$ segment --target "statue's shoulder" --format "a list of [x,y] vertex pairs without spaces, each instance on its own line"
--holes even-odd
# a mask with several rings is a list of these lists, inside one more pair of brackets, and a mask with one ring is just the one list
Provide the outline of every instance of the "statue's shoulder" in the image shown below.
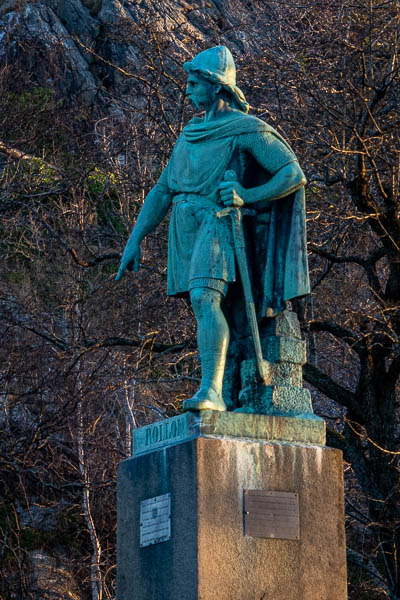
[[243,122],[247,122],[249,124],[257,124],[260,126],[268,126],[265,121],[254,115],[247,113],[246,113],[239,111],[235,111],[235,113],[236,117],[242,119]]
[[[267,134],[271,134],[269,136],[268,144],[272,147],[271,144],[278,144],[278,146],[284,145],[289,151],[293,153],[293,151],[290,145],[284,137],[273,127],[264,121],[259,118],[252,115],[243,115],[244,119],[243,121],[246,125],[242,128],[244,134],[262,135],[263,137]],[[247,139],[247,143],[249,143],[249,139]]]
[[240,122],[241,120],[242,127],[245,131],[249,132],[260,133],[267,132],[271,133],[275,135],[279,135],[275,129],[270,125],[266,122],[260,118],[250,114],[241,113]]
[[269,126],[266,122],[255,116],[236,109],[231,112],[231,114],[225,119],[242,126],[252,128],[269,128]]

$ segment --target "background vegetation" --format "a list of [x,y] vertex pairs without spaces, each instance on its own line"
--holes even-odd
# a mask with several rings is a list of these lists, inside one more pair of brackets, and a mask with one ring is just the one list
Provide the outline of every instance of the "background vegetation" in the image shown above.
[[[312,392],[315,412],[328,420],[330,444],[344,451],[350,599],[400,599],[399,532],[400,213],[399,60],[400,7],[398,1],[340,0],[336,3],[234,1],[168,5],[154,9],[143,2],[142,13],[127,14],[119,3],[80,5],[87,30],[68,27],[68,15],[56,22],[55,2],[20,3],[0,12],[12,16],[0,23],[0,111],[1,309],[1,414],[0,463],[4,475],[0,516],[1,598],[61,598],[102,600],[115,598],[115,484],[117,463],[130,454],[132,428],[178,413],[182,402],[195,388],[200,376],[193,315],[185,301],[166,298],[166,255],[168,218],[146,242],[141,272],[114,282],[120,255],[147,191],[154,185],[181,130],[191,114],[184,100],[185,77],[181,64],[203,48],[222,43],[231,47],[238,65],[239,82],[256,115],[268,121],[290,140],[306,172],[312,297],[296,306],[309,347],[309,361],[303,372]],[[101,10],[112,10],[107,29],[99,27],[94,43],[87,31],[100,23]],[[40,22],[27,33],[22,26],[11,28],[19,15]],[[39,35],[43,23],[52,24],[47,38]],[[76,57],[78,49],[87,60],[86,71]]]

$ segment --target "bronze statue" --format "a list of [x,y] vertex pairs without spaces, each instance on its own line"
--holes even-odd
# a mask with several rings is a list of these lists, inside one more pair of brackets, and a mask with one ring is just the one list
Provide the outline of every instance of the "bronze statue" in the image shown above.
[[141,254],[140,245],[144,237],[159,224],[173,204],[169,233],[168,262],[168,295],[189,296],[197,322],[197,333],[202,372],[201,386],[194,396],[183,403],[184,410],[226,410],[222,389],[230,337],[251,333],[261,381],[263,377],[263,364],[257,323],[284,310],[286,301],[309,293],[309,284],[305,236],[304,175],[290,146],[272,127],[255,117],[248,115],[249,106],[242,92],[236,85],[236,70],[232,55],[225,46],[206,49],[183,66],[188,74],[187,95],[196,107],[204,108],[204,118],[194,117],[179,136],[168,164],[146,199],[125,249],[116,279],[121,277],[126,269],[138,270]]

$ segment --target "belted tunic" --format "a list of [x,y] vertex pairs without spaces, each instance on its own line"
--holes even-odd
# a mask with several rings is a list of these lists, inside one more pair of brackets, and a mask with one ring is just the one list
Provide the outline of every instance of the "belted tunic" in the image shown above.
[[[263,184],[282,167],[297,159],[287,142],[271,127],[259,119],[245,114],[240,111],[233,111],[229,116],[211,121],[195,118],[185,127],[176,144],[168,164],[157,183],[174,196],[169,231],[168,262],[168,295],[186,295],[191,288],[197,286],[196,281],[212,279],[227,283],[236,281],[236,270],[230,218],[219,218],[215,215],[222,207],[218,192],[218,185],[223,181],[225,172],[230,169],[235,171],[241,184],[248,189]],[[257,284],[260,288],[259,316],[272,316],[283,309],[285,300],[309,293],[308,273],[305,240],[305,225],[304,192],[300,191],[283,199],[268,203],[258,203],[251,206],[259,212],[257,227],[252,229],[256,239],[248,239],[248,244],[257,243]],[[252,148],[257,148],[256,154],[263,157],[262,167],[252,155]]]

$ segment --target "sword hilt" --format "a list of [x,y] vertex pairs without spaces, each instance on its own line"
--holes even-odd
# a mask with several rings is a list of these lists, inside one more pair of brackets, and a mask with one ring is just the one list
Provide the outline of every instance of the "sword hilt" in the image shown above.
[[[234,211],[239,210],[242,216],[254,216],[257,214],[255,210],[251,209],[244,208],[236,206],[230,206],[217,212],[215,215],[217,218],[221,218],[230,214]],[[224,175],[224,181],[238,181],[237,173],[233,170],[227,170]]]

